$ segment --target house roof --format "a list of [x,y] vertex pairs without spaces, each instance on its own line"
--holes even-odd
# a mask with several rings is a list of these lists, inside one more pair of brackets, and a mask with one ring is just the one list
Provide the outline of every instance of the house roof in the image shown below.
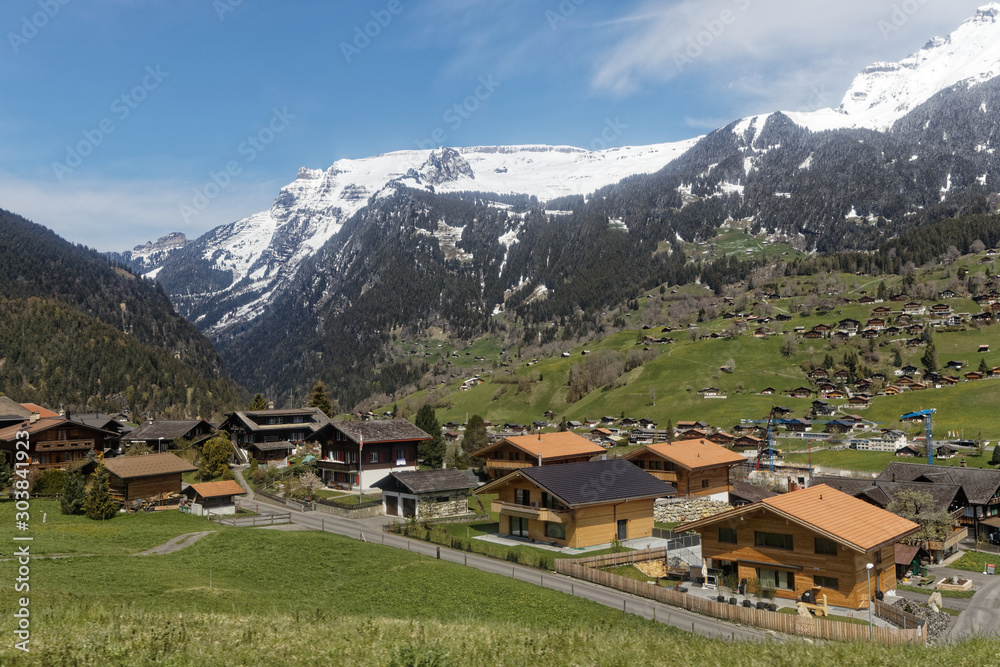
[[918,530],[919,525],[823,484],[764,499],[758,502],[701,520],[678,526],[675,530],[679,532],[702,529],[717,523],[762,510],[771,512],[830,538],[848,547],[864,553],[874,548],[895,542]]
[[[66,427],[74,427],[87,429],[91,432],[97,432],[105,435],[117,437],[117,433],[100,429],[60,417],[53,417],[41,418],[31,423],[26,424],[22,423],[9,426],[0,430],[0,441],[8,441],[16,439],[18,432],[23,431],[33,434],[54,428],[65,426]],[[78,439],[83,439],[92,436],[84,436]]]
[[390,489],[395,486],[394,481],[411,493],[418,494],[468,489],[478,487],[478,481],[472,471],[453,469],[430,470],[395,472],[373,484],[374,488]]
[[895,482],[879,479],[870,480],[853,478],[827,477],[814,476],[813,484],[822,483],[855,497],[866,497],[876,504],[883,508],[893,501],[898,493],[905,490],[914,490],[928,493],[936,506],[943,510],[947,511],[956,500],[962,496],[962,488],[959,484],[943,483],[937,484],[925,482]]
[[956,484],[960,485],[969,503],[976,505],[986,505],[1000,487],[1000,470],[993,470],[896,462],[890,462],[877,478],[881,480],[907,482],[924,480],[928,482],[940,484]]
[[728,466],[746,462],[746,458],[706,439],[690,439],[669,443],[659,443],[648,445],[627,455],[625,458],[631,460],[647,453],[651,453],[668,460],[690,470],[721,466]]
[[895,552],[895,556],[894,560],[897,565],[910,565],[913,561],[920,548],[920,545],[913,545],[897,543],[894,547]]
[[542,459],[555,459],[597,455],[605,452],[604,448],[581,436],[571,432],[559,432],[533,435],[517,436],[509,436],[472,453],[472,457],[483,457],[489,452],[505,444],[510,444],[532,457],[541,455]]
[[565,506],[574,507],[620,501],[673,496],[677,493],[674,486],[657,478],[624,459],[590,461],[550,466],[540,466],[518,469],[512,473],[480,488],[478,493],[489,493],[519,479],[527,479],[559,499]]
[[[254,411],[237,411],[227,415],[224,425],[230,424],[244,428],[250,431],[287,430],[291,428],[306,429],[314,432],[332,421],[318,408],[301,408],[299,409],[277,409]],[[267,424],[266,419],[278,417],[302,417],[305,421],[296,423]],[[239,424],[233,424],[234,420]]]
[[157,420],[150,422],[145,422],[131,431],[126,438],[130,441],[164,440],[172,440],[183,437],[189,432],[202,424],[211,431],[211,425],[203,420]]
[[735,497],[753,503],[776,495],[774,492],[764,488],[756,486],[745,481],[737,479],[731,482],[730,498]]
[[285,450],[294,450],[294,445],[287,441],[278,441],[275,442],[248,443],[244,446],[248,449],[255,449],[261,452]]
[[209,482],[205,483],[191,484],[188,488],[193,489],[197,495],[205,498],[236,495],[243,494],[247,492],[234,480],[224,480],[226,481]]
[[339,430],[355,443],[362,441],[366,443],[417,440],[427,440],[432,437],[405,419],[392,419],[388,420],[346,421],[332,421],[321,429],[325,433],[329,429]]
[[105,460],[104,464],[109,472],[122,479],[128,479],[196,471],[197,467],[170,452],[164,453],[118,457]]
[[60,414],[41,406],[33,403],[22,403],[21,406],[33,413],[38,413],[40,417],[56,417]]

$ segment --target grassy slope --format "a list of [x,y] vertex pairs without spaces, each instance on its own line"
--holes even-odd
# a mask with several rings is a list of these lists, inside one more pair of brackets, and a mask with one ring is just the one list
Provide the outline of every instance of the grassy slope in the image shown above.
[[[20,654],[9,640],[0,645],[0,664],[45,665],[189,665],[193,664],[298,665],[486,665],[675,664],[680,654],[687,664],[752,665],[794,665],[810,662],[844,665],[895,664],[987,665],[1000,647],[997,642],[977,641],[939,650],[833,645],[824,647],[780,644],[741,646],[708,640],[522,582],[388,548],[321,533],[284,533],[260,530],[223,529],[184,550],[167,556],[136,558],[121,556],[122,547],[100,531],[122,530],[128,549],[140,549],[196,527],[200,520],[160,514],[117,518],[91,531],[76,531],[86,537],[88,550],[106,557],[32,561],[31,568],[32,653]],[[49,540],[89,521],[74,517],[35,534],[38,552],[65,549],[60,539],[49,549]],[[0,596],[5,610],[14,607],[14,592],[8,586]],[[0,521],[12,522],[10,503],[0,504]],[[33,511],[55,510],[38,500]]]

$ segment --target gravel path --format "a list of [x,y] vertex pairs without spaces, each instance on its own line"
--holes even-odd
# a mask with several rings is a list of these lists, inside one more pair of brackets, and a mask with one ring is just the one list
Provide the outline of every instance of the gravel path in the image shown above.
[[178,551],[191,545],[200,539],[216,531],[203,531],[194,533],[184,534],[176,537],[163,544],[146,551],[131,555],[138,556],[164,555]]

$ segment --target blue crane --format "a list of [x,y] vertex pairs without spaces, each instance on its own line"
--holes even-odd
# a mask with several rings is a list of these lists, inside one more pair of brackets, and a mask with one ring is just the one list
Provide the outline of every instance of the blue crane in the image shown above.
[[936,413],[936,409],[926,409],[905,414],[901,416],[901,420],[913,419],[922,417],[925,425],[925,442],[927,450],[927,465],[934,465],[934,453],[932,415]]

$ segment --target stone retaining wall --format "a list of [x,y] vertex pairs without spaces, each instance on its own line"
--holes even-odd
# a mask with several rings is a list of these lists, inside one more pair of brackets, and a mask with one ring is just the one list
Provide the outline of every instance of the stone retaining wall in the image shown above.
[[733,509],[728,503],[704,499],[682,499],[674,501],[657,501],[654,507],[654,520],[659,523],[672,523],[692,521]]

